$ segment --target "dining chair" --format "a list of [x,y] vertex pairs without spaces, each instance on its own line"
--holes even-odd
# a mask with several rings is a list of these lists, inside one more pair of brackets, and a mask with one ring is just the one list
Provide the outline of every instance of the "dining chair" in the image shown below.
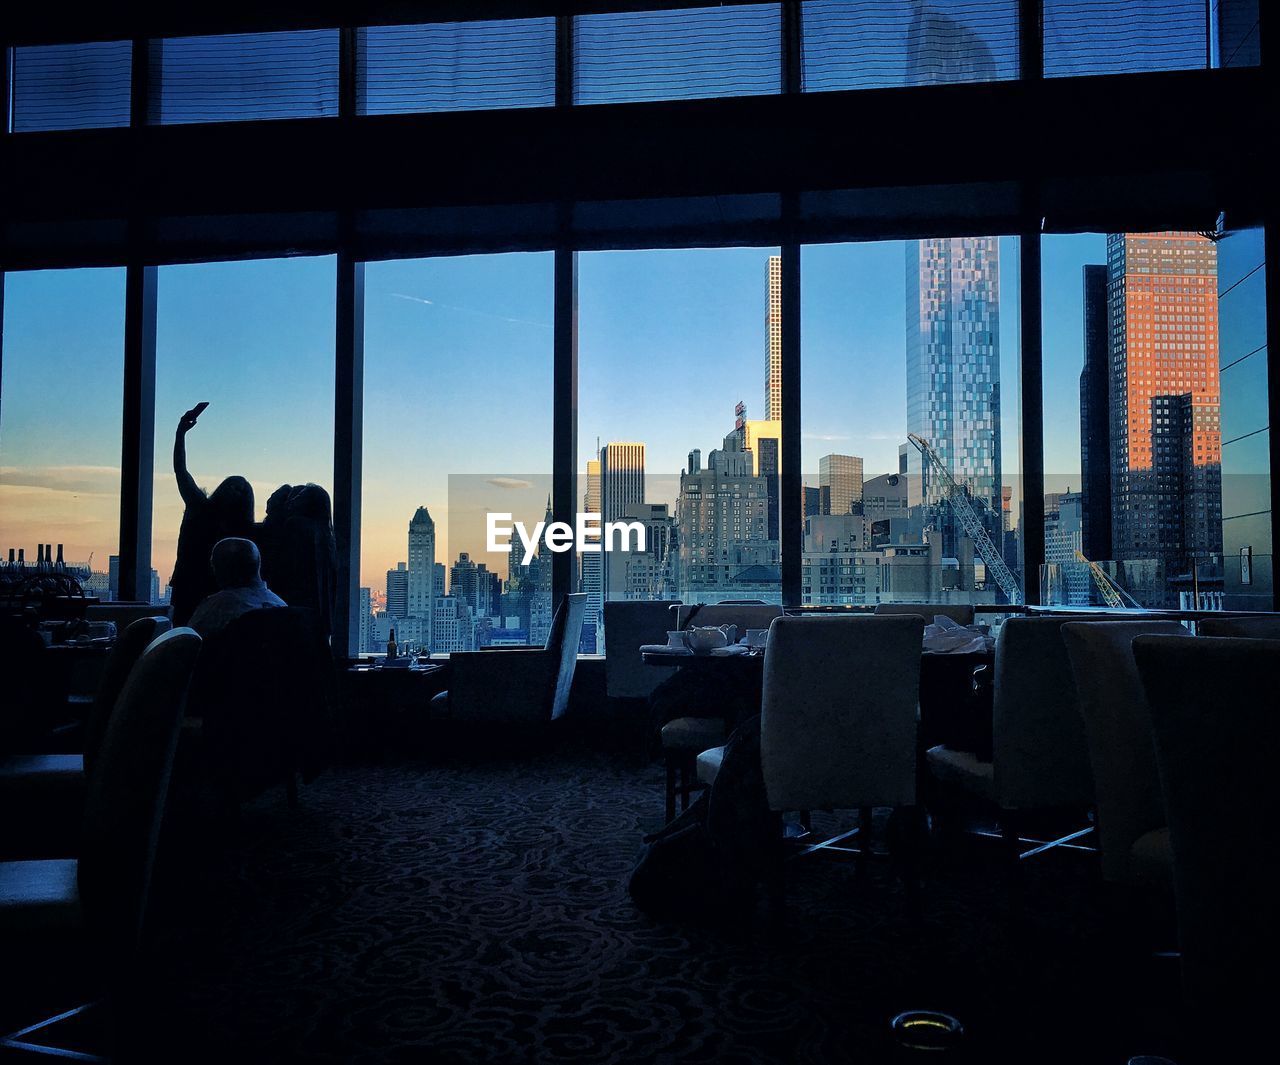
[[[151,641],[172,627],[166,616],[143,617],[129,624],[109,652],[96,693],[83,722],[82,753],[46,753],[13,755],[0,759],[0,812],[4,826],[0,833],[0,854],[7,857],[72,856],[78,847],[77,831],[85,800],[86,775],[92,772],[112,713],[131,671]],[[11,815],[20,808],[23,812],[21,817]]]
[[430,710],[442,719],[465,725],[489,725],[511,728],[539,727],[560,719],[566,713],[577,659],[577,652],[587,594],[574,592],[564,597],[555,612],[545,648],[510,648],[454,653],[449,657],[449,689],[433,697]]
[[916,614],[925,618],[927,624],[932,622],[936,615],[942,615],[962,626],[971,626],[975,619],[975,610],[972,604],[942,603],[882,603],[875,604],[874,613],[878,615],[889,615]]
[[1198,635],[1206,637],[1229,637],[1280,640],[1280,614],[1269,614],[1255,617],[1204,618],[1197,623]]
[[1168,830],[1158,776],[1149,709],[1133,652],[1133,639],[1143,635],[1190,636],[1178,621],[1117,621],[1069,622],[1061,628],[1078,694],[1094,782],[1102,876],[1110,882],[1169,891],[1172,886],[1172,862]]
[[[84,980],[117,998],[126,998],[137,976],[152,870],[187,689],[200,647],[200,637],[188,627],[164,632],[147,648],[130,675],[107,726],[95,766],[89,777],[82,832],[83,842],[78,859],[0,862],[0,938],[6,945],[2,965],[8,977],[22,976],[22,991],[36,1002],[45,1001],[49,981],[58,987]],[[63,1013],[0,1039],[0,1049],[29,1050],[33,1036],[62,1018]],[[79,956],[88,972],[67,972],[67,958]]]
[[663,681],[672,675],[673,669],[646,665],[641,658],[640,646],[647,644],[666,644],[668,631],[674,627],[671,607],[679,604],[679,600],[657,600],[653,601],[610,601],[603,604],[605,640],[606,693],[611,699],[644,700]]
[[1276,833],[1274,818],[1274,759],[1280,740],[1280,716],[1277,712],[1276,679],[1280,674],[1280,645],[1274,640],[1140,636],[1134,642],[1134,654],[1150,707],[1156,758],[1169,828],[1183,983],[1195,1030],[1215,1054],[1203,1060],[1238,1060],[1230,1055],[1258,1036],[1257,1019],[1270,1016],[1273,994],[1269,973],[1280,945],[1280,925],[1269,861]]
[[332,728],[329,713],[336,685],[331,655],[314,610],[291,607],[265,607],[245,613],[205,640],[195,672],[179,758],[190,752],[199,771],[196,775],[231,809],[273,787],[283,785],[289,806],[296,806],[298,777],[309,783],[331,758]]
[[[815,617],[780,617],[771,624],[765,652],[761,728],[761,765],[769,808],[780,816],[785,811],[858,809],[859,827],[821,842],[806,845],[797,854],[809,854],[824,850],[851,850],[861,856],[869,855],[871,814],[874,808],[913,809],[917,806],[917,744],[919,678],[924,622],[917,614],[895,616]],[[723,757],[723,746],[698,755],[699,778],[713,784]],[[857,835],[861,846],[857,849],[839,846]],[[774,891],[781,891],[780,865]]]
[[1084,818],[1094,805],[1094,784],[1075,682],[1061,630],[1068,621],[1103,620],[1098,614],[1082,617],[1017,617],[1006,620],[999,630],[995,648],[991,761],[986,761],[974,753],[941,746],[928,749],[925,759],[936,782],[971,795],[996,810],[1004,843],[1011,859],[1029,858],[1058,847],[1093,850],[1078,842],[1092,832],[1091,824],[1051,840],[1024,838],[1020,833],[1034,815],[1069,813]]

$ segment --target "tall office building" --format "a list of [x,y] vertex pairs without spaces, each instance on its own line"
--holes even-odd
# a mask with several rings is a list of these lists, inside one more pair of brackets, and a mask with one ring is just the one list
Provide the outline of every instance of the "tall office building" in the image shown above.
[[678,531],[678,594],[686,602],[714,602],[727,598],[758,598],[776,602],[780,594],[779,543],[768,536],[768,479],[755,473],[747,452],[712,450],[705,466],[681,476],[675,526]]
[[408,526],[408,612],[411,616],[428,617],[432,616],[433,581],[435,561],[435,524],[425,506],[419,506]]
[[827,489],[822,498],[828,509],[824,512],[834,515],[845,515],[851,513],[855,503],[861,503],[863,496],[863,458],[855,456],[831,454],[819,457],[819,490]]
[[746,404],[740,401],[735,408],[735,426],[733,431],[724,438],[723,448],[727,451],[750,451],[752,455],[752,468],[755,475],[766,476],[769,494],[769,534],[771,539],[779,540],[780,514],[781,422],[777,420],[746,418]]
[[[999,243],[996,237],[930,238],[907,243],[907,301],[906,358],[908,431],[927,440],[957,480],[968,484],[994,539],[1001,528],[1001,464],[999,298]],[[921,464],[921,457],[913,447],[909,452],[911,479],[920,486],[921,502],[932,507],[942,498],[942,488]],[[940,507],[937,519],[943,529],[944,553],[953,557],[959,549],[955,521]]]
[[436,547],[435,524],[425,506],[419,506],[409,524],[408,531],[408,559],[407,612],[409,616],[423,619],[422,641],[427,647],[431,647],[431,628],[434,617],[434,574]]
[[1080,377],[1081,457],[1082,483],[1082,552],[1091,560],[1099,561],[1112,559],[1110,423],[1110,378],[1109,353],[1108,268],[1104,265],[1084,265],[1083,270],[1083,365]]
[[605,521],[616,520],[618,516],[625,514],[630,506],[645,501],[645,445],[641,442],[610,442],[599,451],[600,511]]
[[780,421],[782,417],[781,394],[781,372],[782,350],[781,316],[782,265],[780,256],[769,256],[767,274],[766,350],[765,420]]
[[1108,299],[1111,336],[1110,403],[1110,460],[1113,496],[1112,540],[1116,560],[1155,559],[1164,564],[1166,577],[1188,566],[1192,557],[1221,552],[1221,440],[1216,246],[1198,233],[1182,231],[1108,235]]
[[[602,616],[604,579],[602,554],[583,552],[579,560],[581,571],[581,589],[587,596],[583,619],[583,630],[579,649],[581,653],[598,653],[602,648]],[[583,512],[597,514],[601,513],[601,463],[598,457],[587,462]]]
[[401,618],[409,616],[408,602],[409,598],[409,580],[410,574],[405,563],[400,562],[395,569],[386,571],[386,613],[392,617]]

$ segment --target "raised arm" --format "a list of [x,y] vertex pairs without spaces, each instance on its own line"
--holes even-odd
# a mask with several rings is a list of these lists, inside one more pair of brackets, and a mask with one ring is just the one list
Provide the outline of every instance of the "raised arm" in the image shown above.
[[187,468],[185,445],[186,434],[196,423],[198,416],[204,405],[188,411],[180,418],[175,436],[173,456],[174,471],[180,494],[184,503],[189,506],[195,501],[203,500],[203,495]]

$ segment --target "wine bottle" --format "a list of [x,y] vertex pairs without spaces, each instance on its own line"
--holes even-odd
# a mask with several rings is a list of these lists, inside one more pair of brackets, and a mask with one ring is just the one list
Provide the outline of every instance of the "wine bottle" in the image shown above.
[[395,632],[394,627],[390,631],[386,654],[387,660],[393,660],[397,658],[398,654]]

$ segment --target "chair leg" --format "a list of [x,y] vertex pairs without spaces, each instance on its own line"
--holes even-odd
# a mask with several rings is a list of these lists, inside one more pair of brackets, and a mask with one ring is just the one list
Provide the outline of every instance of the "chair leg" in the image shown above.
[[665,822],[670,823],[675,817],[675,803],[677,783],[676,778],[677,768],[672,758],[668,755],[666,761],[665,808]]
[[682,760],[679,769],[679,789],[681,810],[686,811],[689,806],[690,783],[689,774],[689,765],[687,760]]
[[872,853],[872,832],[873,812],[872,807],[863,806],[859,808],[858,852],[856,858],[856,873],[861,874],[865,873],[868,867],[868,861]]

